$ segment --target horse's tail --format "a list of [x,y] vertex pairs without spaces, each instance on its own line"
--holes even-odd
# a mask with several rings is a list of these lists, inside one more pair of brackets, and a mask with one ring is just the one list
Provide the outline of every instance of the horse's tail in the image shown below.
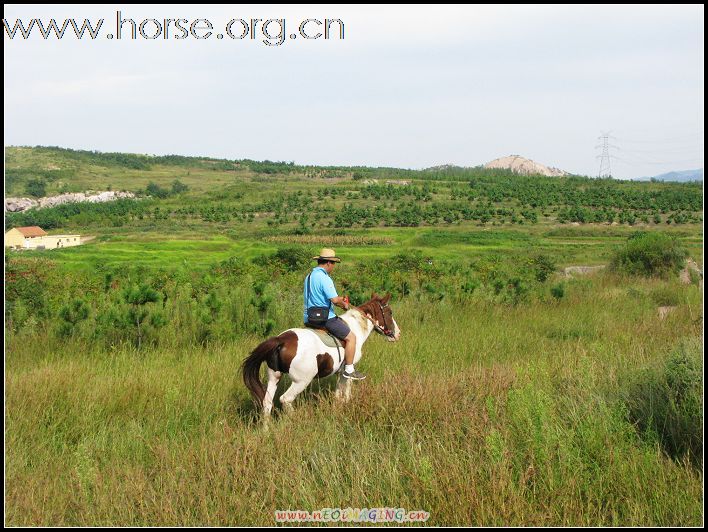
[[256,403],[261,406],[265,396],[266,390],[260,378],[260,367],[263,362],[272,362],[268,365],[277,371],[277,364],[280,349],[284,343],[279,337],[271,337],[258,345],[244,361],[241,368],[243,376],[244,383],[249,390]]

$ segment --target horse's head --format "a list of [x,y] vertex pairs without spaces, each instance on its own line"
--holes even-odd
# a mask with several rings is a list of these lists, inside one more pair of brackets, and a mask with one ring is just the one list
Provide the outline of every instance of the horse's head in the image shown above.
[[371,319],[374,324],[374,330],[387,337],[387,341],[398,341],[400,338],[400,330],[393,316],[392,310],[389,304],[391,294],[389,293],[385,296],[379,296],[375,293],[372,293],[372,299],[358,308],[367,315]]

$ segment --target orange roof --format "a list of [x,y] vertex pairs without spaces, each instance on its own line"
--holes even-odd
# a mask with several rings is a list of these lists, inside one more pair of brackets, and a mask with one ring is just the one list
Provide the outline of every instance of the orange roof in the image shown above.
[[27,227],[22,227],[16,228],[23,236],[28,237],[44,236],[48,234],[38,226],[29,226]]

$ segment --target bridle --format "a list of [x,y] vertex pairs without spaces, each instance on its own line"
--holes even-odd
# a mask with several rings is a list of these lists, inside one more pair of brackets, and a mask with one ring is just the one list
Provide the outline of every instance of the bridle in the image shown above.
[[355,307],[368,319],[372,322],[375,331],[381,334],[390,338],[395,338],[395,332],[388,325],[384,309],[390,307],[387,302],[384,306],[381,302],[377,301],[376,302],[378,305],[382,315],[384,324],[382,328],[372,317],[371,317],[364,311],[359,307]]

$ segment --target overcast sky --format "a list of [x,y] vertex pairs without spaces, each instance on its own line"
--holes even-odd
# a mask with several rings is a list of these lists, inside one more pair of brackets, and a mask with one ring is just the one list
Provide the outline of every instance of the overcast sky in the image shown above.
[[[378,6],[80,6],[5,6],[4,17],[12,27],[19,17],[27,27],[32,18],[51,19],[105,19],[99,38],[78,40],[70,28],[62,40],[44,39],[36,32],[28,40],[4,38],[4,145],[54,145],[76,149],[293,161],[301,164],[391,166],[417,169],[440,164],[475,166],[501,156],[517,154],[576,173],[598,175],[598,135],[611,130],[614,176],[635,177],[703,167],[703,6],[550,7]],[[118,10],[138,25],[145,19],[188,19],[209,19],[215,28],[210,39],[110,39]],[[287,37],[281,46],[266,46],[259,30],[256,39],[216,39],[230,19],[285,19]],[[289,39],[303,19],[342,19],[345,39]],[[147,22],[145,32],[154,34],[156,26]],[[271,35],[277,35],[280,26],[270,24]],[[320,28],[309,22],[309,36]],[[242,34],[240,22],[232,32]]]

